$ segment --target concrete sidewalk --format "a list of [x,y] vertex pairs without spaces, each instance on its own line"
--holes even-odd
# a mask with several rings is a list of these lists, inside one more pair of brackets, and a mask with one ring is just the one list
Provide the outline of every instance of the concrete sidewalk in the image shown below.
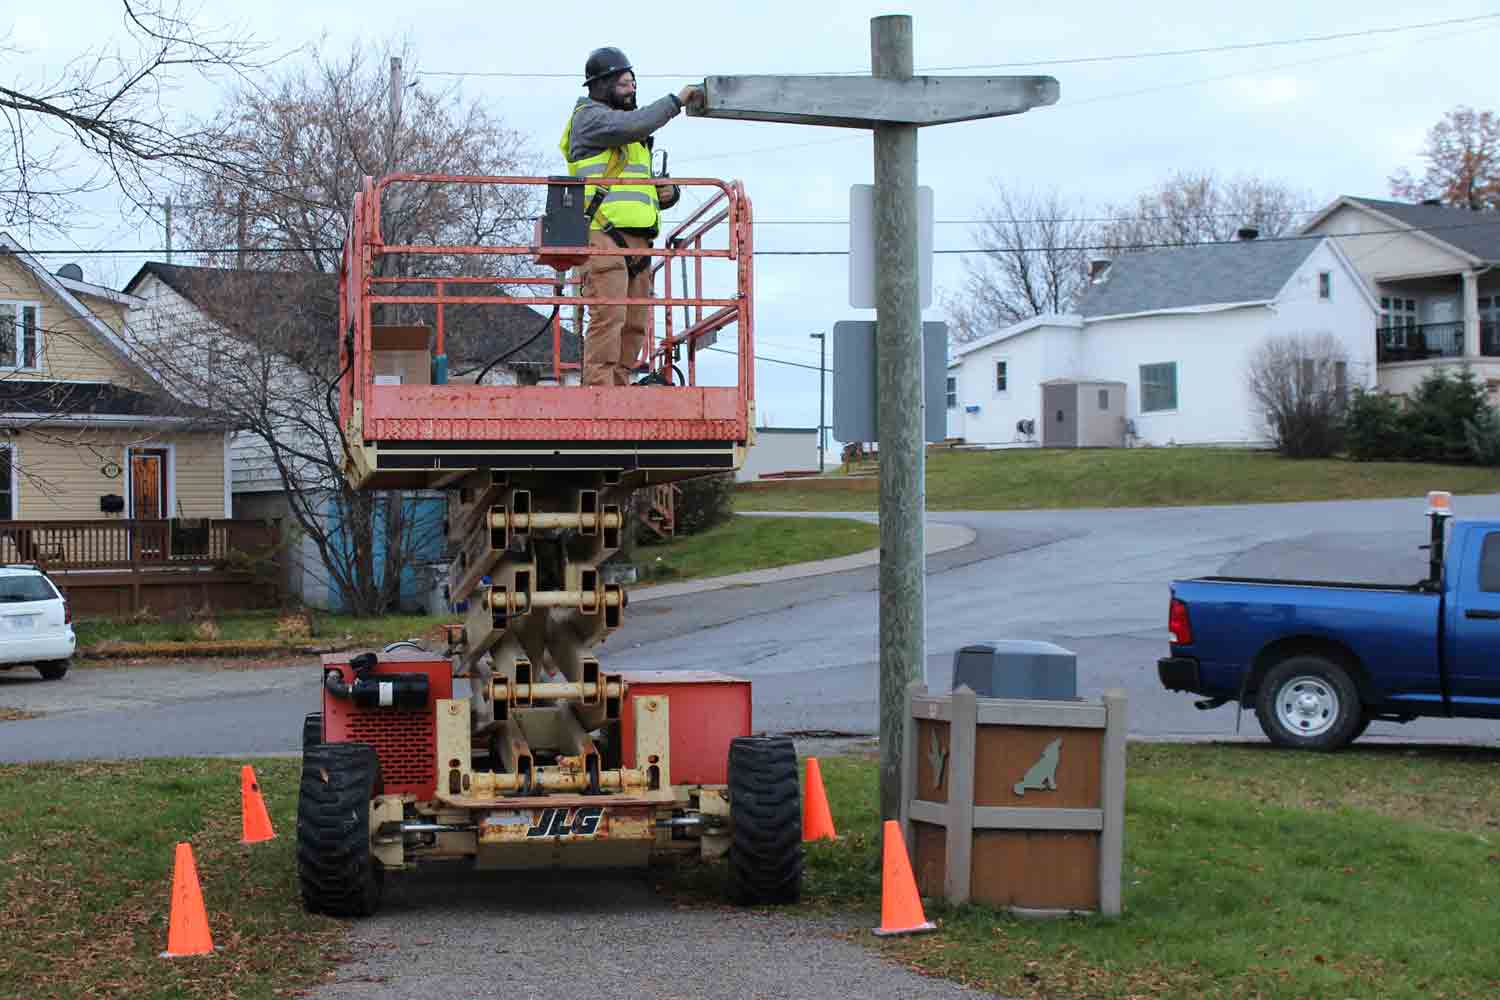
[[[779,582],[842,572],[877,564],[879,560],[879,548],[873,548],[863,552],[831,559],[793,564],[718,577],[629,589],[629,599],[632,604],[724,589]],[[977,533],[969,527],[952,523],[928,522],[925,533],[926,553],[930,555],[955,549],[973,543]],[[877,522],[876,515],[867,513],[833,514],[820,513],[816,516],[840,516],[872,522]],[[756,516],[792,516],[769,514],[763,515],[758,512]]]

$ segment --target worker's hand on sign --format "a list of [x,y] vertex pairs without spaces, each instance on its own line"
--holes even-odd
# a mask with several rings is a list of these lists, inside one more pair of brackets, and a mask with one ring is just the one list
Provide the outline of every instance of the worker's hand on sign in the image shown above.
[[705,96],[703,87],[696,85],[687,85],[680,90],[677,96],[684,106],[690,108],[697,108],[702,106]]

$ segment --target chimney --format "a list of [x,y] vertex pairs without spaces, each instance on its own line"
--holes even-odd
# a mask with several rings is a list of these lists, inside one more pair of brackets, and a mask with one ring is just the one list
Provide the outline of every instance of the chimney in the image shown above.
[[1238,229],[1236,236],[1239,241],[1252,241],[1257,239],[1260,233],[1259,228],[1246,226]]
[[1102,257],[1097,257],[1089,259],[1088,272],[1088,278],[1089,284],[1095,284],[1102,283],[1106,278],[1112,262],[1110,258]]
[[83,272],[80,266],[76,263],[69,263],[59,268],[56,274],[59,277],[70,280],[82,282],[83,278]]

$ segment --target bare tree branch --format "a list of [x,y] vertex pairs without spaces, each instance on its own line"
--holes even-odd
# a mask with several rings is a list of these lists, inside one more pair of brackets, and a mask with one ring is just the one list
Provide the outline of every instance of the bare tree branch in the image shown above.
[[981,245],[1003,251],[964,261],[968,276],[959,292],[945,297],[944,304],[953,322],[957,341],[971,340],[1041,314],[1066,312],[1086,282],[1086,252],[1080,248],[1089,242],[1091,232],[1084,208],[1069,203],[1059,191],[1022,193],[996,183],[994,187],[995,198],[974,236]]
[[1349,354],[1340,341],[1330,333],[1268,337],[1252,352],[1246,371],[1246,385],[1259,407],[1272,441],[1281,454],[1291,458],[1322,458],[1331,456],[1341,444],[1344,417],[1349,404]]
[[[151,202],[150,186],[166,169],[222,169],[217,133],[212,128],[185,127],[166,110],[166,96],[186,78],[209,82],[222,74],[238,75],[267,65],[257,59],[262,47],[240,31],[205,27],[177,0],[121,0],[124,40],[81,52],[50,77],[30,81],[0,76],[0,220],[35,231],[63,231],[80,195],[112,185],[139,207]],[[19,50],[12,46],[9,66],[19,65]]]
[[1310,197],[1281,183],[1248,175],[1225,181],[1211,172],[1199,172],[1178,172],[1125,204],[1109,206],[1103,214],[1118,219],[1102,225],[1096,240],[1121,252],[1157,245],[1231,240],[1241,227],[1255,228],[1262,237],[1278,237],[1296,230],[1301,213],[1312,205]]

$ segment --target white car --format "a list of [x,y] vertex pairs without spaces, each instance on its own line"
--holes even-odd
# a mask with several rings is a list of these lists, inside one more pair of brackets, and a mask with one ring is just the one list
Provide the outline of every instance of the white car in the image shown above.
[[49,578],[37,568],[28,566],[2,566],[0,570],[0,669],[26,664],[34,664],[44,680],[58,680],[65,676],[76,647],[76,638],[71,623],[71,613],[66,601]]

